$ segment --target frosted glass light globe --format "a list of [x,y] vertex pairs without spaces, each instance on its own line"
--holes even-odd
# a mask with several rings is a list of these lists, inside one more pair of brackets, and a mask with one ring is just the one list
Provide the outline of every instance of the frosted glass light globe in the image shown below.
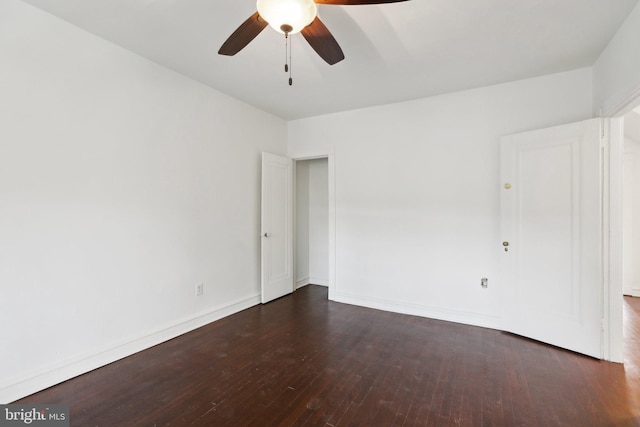
[[281,33],[285,33],[285,29],[290,28],[289,34],[294,34],[299,32],[313,21],[317,14],[317,7],[314,0],[257,0],[257,9],[259,14],[272,28]]

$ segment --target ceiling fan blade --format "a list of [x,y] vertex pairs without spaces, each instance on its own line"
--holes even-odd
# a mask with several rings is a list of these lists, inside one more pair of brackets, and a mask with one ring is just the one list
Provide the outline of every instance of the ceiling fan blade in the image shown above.
[[219,54],[224,55],[233,56],[246,46],[268,25],[266,21],[261,18],[258,12],[256,12],[235,30],[224,43],[218,51]]
[[316,4],[337,5],[363,5],[378,4],[393,3],[397,2],[410,1],[408,0],[314,0]]
[[345,58],[342,50],[335,39],[327,28],[317,16],[312,23],[301,31],[302,34],[307,41],[320,57],[326,61],[329,65],[333,65]]

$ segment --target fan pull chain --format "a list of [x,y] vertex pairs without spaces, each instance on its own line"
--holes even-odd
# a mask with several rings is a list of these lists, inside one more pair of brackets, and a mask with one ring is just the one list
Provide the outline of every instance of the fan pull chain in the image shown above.
[[292,86],[293,81],[292,76],[292,53],[291,55],[292,49],[292,37],[289,42],[289,86]]
[[288,33],[285,33],[285,60],[284,71],[287,72],[289,71],[288,58]]
[[279,28],[284,32],[285,36],[285,66],[284,68],[285,72],[289,72],[289,85],[291,86],[293,82],[291,68],[292,70],[291,63],[291,47],[292,41],[289,40],[289,34],[293,29],[289,24],[284,24]]

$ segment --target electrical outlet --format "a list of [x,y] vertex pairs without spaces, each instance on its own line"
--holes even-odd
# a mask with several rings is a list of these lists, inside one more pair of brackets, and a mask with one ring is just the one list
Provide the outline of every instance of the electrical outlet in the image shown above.
[[482,288],[487,288],[488,286],[488,279],[486,278],[482,278],[481,280],[481,284]]
[[196,285],[195,291],[195,295],[198,296],[202,296],[204,291],[204,283],[200,283]]

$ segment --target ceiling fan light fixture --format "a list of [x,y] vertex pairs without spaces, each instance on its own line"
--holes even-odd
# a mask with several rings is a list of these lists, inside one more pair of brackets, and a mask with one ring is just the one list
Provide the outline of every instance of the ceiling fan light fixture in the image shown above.
[[257,0],[257,9],[259,14],[272,28],[281,33],[295,34],[299,32],[314,21],[317,15],[317,7],[314,0]]

